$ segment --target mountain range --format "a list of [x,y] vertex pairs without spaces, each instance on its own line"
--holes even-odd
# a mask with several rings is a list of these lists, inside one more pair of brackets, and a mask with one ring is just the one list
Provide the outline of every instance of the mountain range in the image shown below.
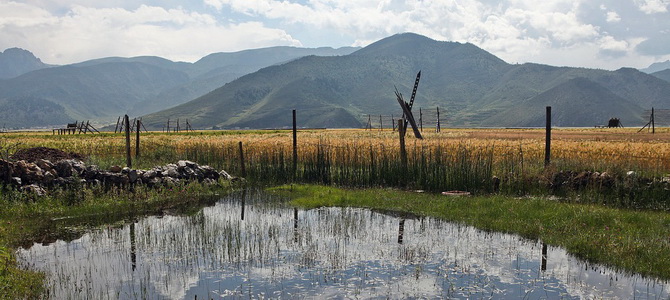
[[190,124],[197,128],[270,128],[291,126],[291,109],[298,110],[300,127],[363,127],[368,115],[402,115],[394,95],[395,88],[406,95],[411,93],[416,72],[421,70],[422,75],[414,106],[430,111],[440,106],[442,123],[451,126],[491,126],[495,127],[522,126],[544,126],[544,106],[554,106],[554,125],[567,127],[605,125],[610,117],[618,117],[625,125],[634,126],[644,124],[644,111],[651,108],[670,108],[670,82],[628,67],[614,71],[580,68],[558,67],[530,63],[518,65],[509,64],[472,44],[436,41],[420,35],[406,33],[388,37],[346,56],[330,57],[309,56],[284,64],[268,67],[244,76],[194,100],[172,108],[144,116],[143,122],[154,129],[161,129],[167,119],[188,119]]
[[[120,115],[127,114],[137,116],[153,112],[186,102],[203,95],[236,78],[274,64],[283,63],[308,55],[346,55],[358,49],[353,47],[333,48],[314,48],[273,47],[228,53],[213,53],[194,63],[176,62],[158,57],[139,57],[127,58],[113,57],[98,59],[62,66],[38,65],[39,60],[26,50],[20,50],[26,58],[30,54],[34,59],[24,59],[25,64],[17,59],[11,69],[15,77],[0,80],[0,117],[6,127],[29,127],[52,126],[76,120],[90,120],[106,123],[115,122]],[[8,48],[4,53],[16,51]]]
[[[291,110],[297,109],[299,127],[363,127],[369,115],[384,115],[390,126],[390,115],[402,115],[394,94],[395,87],[409,99],[416,74],[420,69],[422,75],[414,107],[430,112],[440,107],[442,126],[491,126],[495,127],[544,126],[544,106],[552,106],[554,125],[568,127],[606,124],[609,117],[619,117],[625,126],[637,126],[645,123],[649,108],[670,109],[670,70],[666,69],[649,74],[630,68],[623,68],[615,71],[551,66],[531,63],[511,65],[472,44],[436,41],[416,34],[406,33],[388,37],[363,48],[305,48],[277,47],[208,55],[195,63],[175,62],[157,57],[105,58],[64,66],[45,66],[12,78],[0,80],[0,116],[15,127],[44,126],[85,119],[114,122],[119,115],[141,116],[146,128],[161,130],[168,120],[188,120],[194,128],[281,128],[291,125]],[[434,116],[427,112],[424,118],[429,126]]]

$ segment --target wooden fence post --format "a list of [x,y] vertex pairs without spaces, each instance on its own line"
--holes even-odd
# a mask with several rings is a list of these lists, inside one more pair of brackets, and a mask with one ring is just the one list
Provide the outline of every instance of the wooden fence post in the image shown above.
[[400,156],[403,169],[404,173],[407,169],[407,156],[405,144],[404,119],[399,119],[398,122],[398,127],[400,146]]
[[245,163],[243,151],[243,145],[242,141],[239,141],[239,152],[240,162],[241,172],[240,176],[244,178],[246,175]]
[[136,153],[135,157],[138,158],[140,157],[140,130],[141,122],[140,120],[136,120]]
[[545,149],[545,167],[549,166],[549,165],[551,161],[551,106],[547,106],[546,109],[546,128]]
[[297,128],[296,115],[296,111],[295,108],[292,112],[293,138],[293,175],[296,176],[297,172],[298,151],[297,150]]
[[379,115],[380,123],[379,131],[382,131],[383,129],[382,115],[381,114]]
[[130,141],[130,128],[128,115],[125,115],[124,118],[125,129],[126,145],[126,149],[127,167],[132,168],[131,154]]
[[118,129],[120,122],[120,117],[121,119],[120,115],[117,119],[117,121],[115,129],[115,133],[117,133],[117,132],[119,128]]
[[440,132],[441,131],[440,124],[440,116],[439,107],[437,107],[437,119],[436,132]]
[[655,134],[655,122],[654,109],[652,106],[651,117],[652,133],[653,134]]

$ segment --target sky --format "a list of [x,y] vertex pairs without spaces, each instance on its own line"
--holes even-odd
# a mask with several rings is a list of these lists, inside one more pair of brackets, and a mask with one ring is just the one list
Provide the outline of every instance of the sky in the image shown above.
[[36,0],[14,1],[0,0],[0,51],[17,46],[30,51],[47,64],[70,64],[96,58],[115,56],[128,57],[146,55],[159,56],[176,61],[193,62],[208,54],[274,46],[323,47],[364,46],[397,33],[412,32],[442,41],[469,42],[499,57],[509,63],[524,63],[529,62],[560,66],[596,68],[614,70],[624,67],[644,68],[655,62],[670,60],[670,0],[380,0],[191,0],[187,1],[167,0]]

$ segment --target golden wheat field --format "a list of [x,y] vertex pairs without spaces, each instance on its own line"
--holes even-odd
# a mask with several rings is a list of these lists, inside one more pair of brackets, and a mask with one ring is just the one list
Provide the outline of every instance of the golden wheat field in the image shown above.
[[[660,174],[670,170],[670,128],[657,128],[655,134],[645,131],[638,133],[636,129],[579,128],[575,129],[552,129],[551,153],[552,163],[558,167],[604,171],[609,168],[621,168]],[[283,151],[290,156],[292,151],[292,131],[271,130],[267,131],[200,131],[185,133],[142,132],[140,138],[140,154],[160,161],[163,154],[165,159],[205,157],[224,155],[216,160],[237,160],[238,143],[242,142],[248,159],[253,160],[254,156]],[[494,162],[499,163],[511,158],[530,167],[544,164],[545,131],[541,129],[443,129],[439,134],[425,129],[423,141],[415,139],[410,130],[405,141],[409,157],[421,152],[438,149],[446,154],[459,148],[474,151],[486,150],[492,154]],[[330,130],[300,130],[297,137],[299,160],[321,149],[334,159],[347,151],[347,157],[363,161],[371,156],[378,156],[384,153],[390,157],[395,157],[399,150],[399,133],[389,130],[334,129]],[[69,135],[53,135],[49,132],[19,132],[15,133],[5,133],[0,136],[2,149],[5,154],[10,154],[17,149],[42,146],[80,153],[97,159],[125,158],[125,135],[113,133]],[[134,156],[136,142],[134,132],[131,138],[131,148]]]

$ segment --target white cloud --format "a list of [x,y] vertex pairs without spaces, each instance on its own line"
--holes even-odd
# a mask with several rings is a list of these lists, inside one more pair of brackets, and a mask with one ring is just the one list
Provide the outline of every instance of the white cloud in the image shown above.
[[635,66],[644,67],[649,54],[631,42],[637,40],[656,41],[653,49],[662,48],[665,40],[654,36],[670,27],[668,12],[669,0],[636,0],[632,1],[604,0],[600,3],[584,0],[501,0],[443,0],[437,1],[407,0],[194,0],[185,2],[174,0],[113,1],[91,0],[27,0],[20,2],[0,0],[0,47],[23,47],[32,51],[48,63],[64,63],[105,56],[159,55],[172,59],[194,60],[211,52],[230,51],[276,45],[341,46],[353,45],[362,46],[399,32],[415,32],[435,39],[473,43],[510,62],[526,62],[553,63],[561,59],[561,65],[574,65],[583,63],[579,55],[588,55],[587,64],[617,68],[611,54],[615,53],[631,62],[637,57],[640,62]]
[[647,14],[662,13],[668,12],[667,8],[670,2],[667,0],[634,0],[640,10],[641,11]]
[[616,40],[614,37],[610,36],[605,36],[601,38],[597,41],[597,43],[601,50],[620,52],[625,52],[629,50],[629,43],[625,41]]
[[187,11],[183,9],[167,9],[159,7],[142,5],[133,11],[119,8],[92,8],[81,6],[73,6],[64,16],[56,16],[33,6],[11,2],[0,4],[0,11],[4,12],[0,21],[0,46],[9,47],[19,46],[34,52],[47,63],[63,64],[107,56],[124,56],[155,55],[177,60],[195,60],[212,52],[231,51],[278,45],[286,45],[301,46],[300,42],[281,29],[268,28],[259,22],[248,22],[236,24],[221,24],[211,15]]
[[609,11],[606,15],[606,21],[610,23],[615,23],[621,21],[621,17],[617,13],[613,11]]

